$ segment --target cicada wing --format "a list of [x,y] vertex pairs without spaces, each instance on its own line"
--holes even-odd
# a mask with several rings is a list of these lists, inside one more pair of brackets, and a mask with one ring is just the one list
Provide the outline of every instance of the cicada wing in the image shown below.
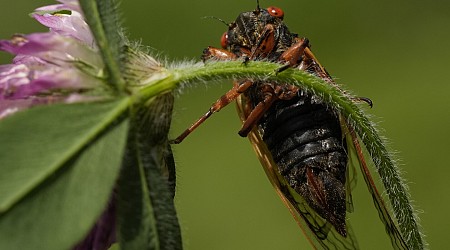
[[[359,249],[356,239],[349,223],[347,221],[347,236],[345,237],[338,233],[332,225],[320,216],[308,205],[306,201],[291,188],[284,178],[279,173],[278,167],[273,160],[271,154],[263,140],[258,128],[255,128],[247,135],[259,159],[268,178],[275,190],[294,218],[311,244],[316,249]],[[241,121],[245,121],[249,112],[245,98],[241,95],[237,100],[237,108]]]
[[354,165],[353,166],[352,161],[350,158],[348,161],[346,176],[346,204],[346,208],[347,212],[351,212],[350,213],[354,211],[353,201],[352,197],[351,192],[356,186],[357,179],[356,176],[356,169]]
[[350,157],[355,155],[361,171],[361,172],[369,192],[372,198],[376,209],[377,209],[379,216],[385,227],[386,232],[390,238],[393,248],[403,250],[408,248],[398,228],[398,225],[396,224],[391,216],[391,214],[380,194],[374,180],[368,167],[368,163],[374,164],[369,155],[365,149],[364,144],[360,144],[360,139],[357,135],[353,128],[340,117],[343,132],[346,136],[347,147],[349,151],[348,153]]

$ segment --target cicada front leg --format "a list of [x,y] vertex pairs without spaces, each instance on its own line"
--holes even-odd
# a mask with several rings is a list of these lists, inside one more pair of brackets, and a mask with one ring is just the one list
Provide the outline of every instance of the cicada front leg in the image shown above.
[[276,85],[269,83],[261,84],[259,87],[262,94],[263,98],[249,113],[247,118],[243,124],[241,129],[238,133],[241,137],[246,137],[248,134],[273,104],[276,100],[289,100],[297,96],[299,90],[296,86],[290,85]]
[[265,58],[270,53],[274,50],[276,44],[275,39],[275,29],[273,25],[271,24],[267,24],[261,34],[251,52],[250,58],[248,58],[254,60],[252,59]]
[[237,56],[233,53],[227,50],[223,49],[215,48],[211,46],[209,46],[205,49],[204,49],[201,59],[204,61],[211,59],[222,60],[233,60],[237,59]]
[[273,91],[273,89],[270,90],[272,91],[267,91],[263,92],[264,99],[256,105],[254,109],[250,112],[247,118],[243,124],[238,134],[243,137],[246,137],[248,134],[258,122],[261,118],[272,105],[278,98],[277,97]]
[[279,68],[276,72],[279,73],[289,68],[294,67],[300,63],[303,59],[303,55],[305,51],[309,46],[309,41],[306,37],[301,39],[296,39],[296,42],[290,47],[280,56],[279,60],[286,63],[285,65]]
[[241,94],[246,91],[249,87],[253,85],[253,82],[248,80],[240,83],[235,82],[232,89],[219,98],[216,102],[214,102],[208,111],[195,122],[179,136],[175,139],[170,142],[176,145],[180,143],[191,133],[207,119],[213,114],[219,111],[237,98]]

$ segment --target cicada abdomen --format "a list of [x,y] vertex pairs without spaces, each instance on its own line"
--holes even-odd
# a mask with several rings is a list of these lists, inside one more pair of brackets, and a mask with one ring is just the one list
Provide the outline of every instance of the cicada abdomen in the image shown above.
[[[272,185],[297,222],[312,245],[319,249],[359,249],[356,238],[349,224],[346,220],[346,211],[352,211],[350,190],[351,178],[349,178],[348,159],[346,148],[346,142],[342,141],[343,137],[340,124],[336,119],[336,114],[319,103],[314,103],[309,95],[304,95],[291,101],[276,103],[253,129],[249,132],[248,137]],[[241,119],[244,123],[249,116],[252,104],[244,94],[237,98],[237,108]],[[309,105],[316,106],[310,109]],[[284,113],[290,110],[289,114]],[[307,120],[303,118],[312,118]]]
[[[278,167],[279,171],[291,188],[295,190],[319,215],[332,224],[341,235],[346,236],[346,183],[347,151],[340,126],[339,119],[336,114],[319,100],[313,96],[300,92],[296,97],[289,100],[277,100],[258,122],[258,128],[264,141],[272,155],[274,162]],[[253,103],[260,103],[260,98],[253,97],[248,99]]]

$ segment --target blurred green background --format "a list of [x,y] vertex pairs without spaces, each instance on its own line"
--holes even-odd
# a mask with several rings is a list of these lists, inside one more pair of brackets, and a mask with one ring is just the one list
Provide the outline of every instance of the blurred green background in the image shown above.
[[[292,31],[310,39],[313,51],[320,61],[337,80],[358,95],[370,97],[374,102],[374,109],[367,110],[389,141],[390,147],[396,152],[413,199],[418,209],[423,210],[420,216],[431,249],[445,249],[450,225],[450,181],[450,110],[448,69],[450,65],[450,1],[387,0],[371,1],[301,1],[297,0],[275,1],[261,0],[261,7],[274,5],[284,9],[286,22]],[[176,203],[182,227],[185,248],[190,250],[215,249],[309,249],[308,244],[292,218],[271,187],[248,141],[236,135],[240,126],[234,106],[230,106],[212,118],[196,131],[183,144],[174,146],[178,178]],[[254,9],[256,4],[253,0],[197,1],[151,1],[136,0],[121,2],[124,24],[131,39],[140,39],[144,45],[151,46],[160,58],[175,61],[198,58],[207,45],[220,46],[220,37],[227,28],[219,22],[201,17],[214,15],[228,21],[233,21],[240,12]],[[177,99],[171,136],[176,136],[209,108],[210,104],[231,87],[230,82],[206,84],[201,83],[183,90]],[[368,195],[363,181],[360,175],[358,185],[354,193],[355,213],[350,219],[363,249],[389,249],[389,243]],[[45,30],[27,15],[34,8],[54,2],[17,0],[0,2],[0,37],[5,39],[16,33],[26,33]],[[0,63],[6,63],[12,58],[1,52]]]

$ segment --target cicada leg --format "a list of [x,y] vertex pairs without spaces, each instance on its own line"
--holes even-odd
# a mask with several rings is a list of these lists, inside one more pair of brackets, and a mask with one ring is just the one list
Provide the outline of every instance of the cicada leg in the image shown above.
[[283,62],[283,61],[287,63],[286,64],[278,69],[277,70],[276,72],[279,73],[291,67],[293,67],[297,65],[302,61],[303,55],[305,51],[309,46],[309,41],[306,37],[301,39],[296,39],[296,43],[295,43],[290,47],[281,55],[279,59]]
[[295,97],[298,92],[298,88],[292,85],[273,85],[268,83],[261,86],[261,91],[263,94],[264,99],[256,105],[254,109],[250,111],[248,116],[238,134],[243,137],[246,137],[248,134],[258,122],[266,112],[273,104],[277,100],[289,100]]
[[179,144],[191,133],[199,126],[208,118],[213,114],[219,111],[237,98],[241,94],[246,91],[249,87],[253,85],[253,81],[245,81],[242,83],[235,83],[232,89],[219,98],[216,102],[214,102],[208,111],[195,122],[179,136],[175,139],[170,141],[173,144]]
[[271,52],[272,52],[275,46],[275,29],[273,25],[271,24],[267,24],[261,34],[256,44],[252,50],[249,59],[261,58],[265,58]]
[[367,103],[370,107],[371,108],[373,107],[373,103],[371,99],[366,97],[352,97],[351,99],[354,101],[363,102]]
[[259,102],[253,110],[252,110],[242,126],[238,134],[243,137],[246,137],[248,134],[253,128],[261,118],[267,110],[271,107],[273,103],[278,98],[272,93],[265,93],[265,96],[263,101]]
[[202,60],[205,61],[213,58],[219,60],[230,60],[237,59],[237,56],[233,53],[227,50],[223,49],[215,48],[211,46],[208,46],[206,49],[205,48],[201,57]]

